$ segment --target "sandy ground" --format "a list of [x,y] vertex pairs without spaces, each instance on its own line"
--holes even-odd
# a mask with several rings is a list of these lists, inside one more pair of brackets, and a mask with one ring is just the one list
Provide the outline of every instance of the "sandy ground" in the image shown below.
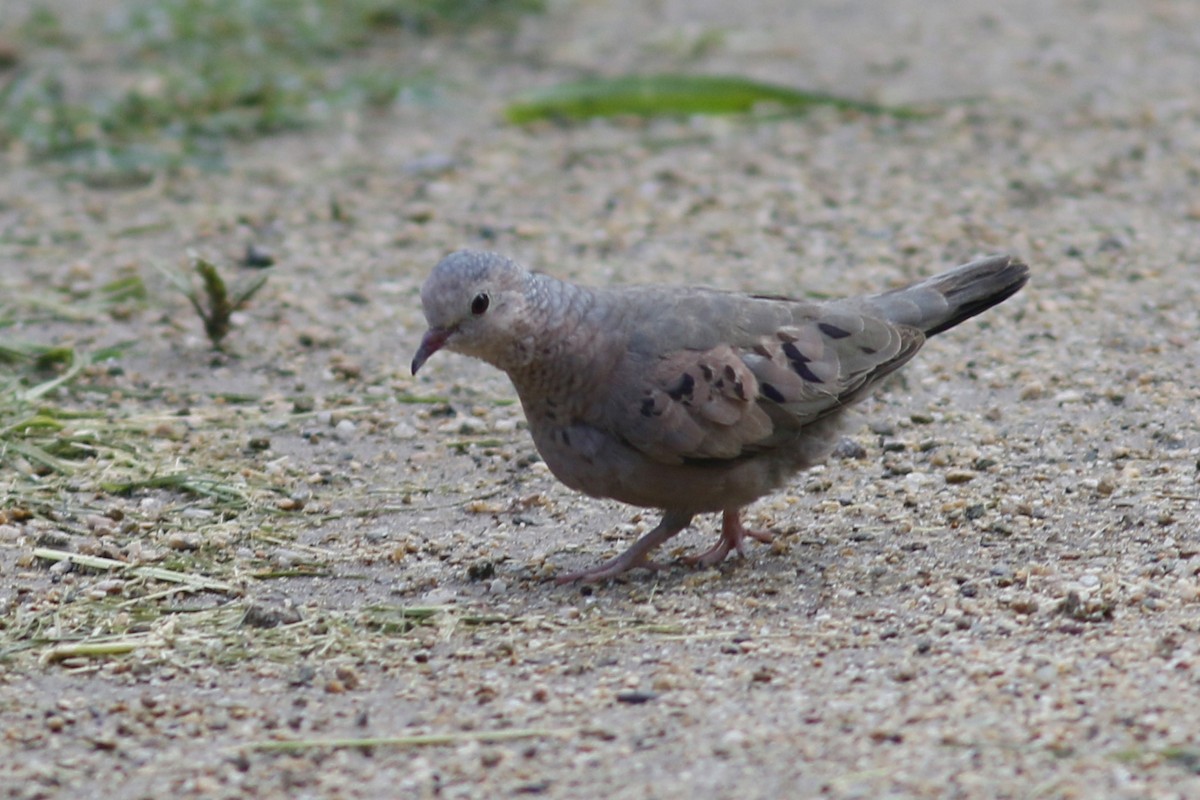
[[[13,168],[0,190],[0,270],[8,287],[97,284],[134,270],[151,284],[155,309],[101,325],[29,327],[24,338],[57,335],[89,348],[137,337],[117,390],[172,388],[160,411],[236,391],[283,403],[303,394],[331,413],[310,420],[194,434],[198,453],[265,435],[270,449],[244,454],[248,466],[282,462],[313,508],[388,507],[366,518],[301,518],[295,544],[266,554],[320,553],[329,568],[318,576],[247,582],[230,604],[229,629],[249,641],[268,634],[238,621],[255,602],[296,608],[298,643],[281,657],[236,659],[219,647],[186,649],[189,615],[178,613],[164,645],[117,659],[49,664],[23,654],[0,666],[0,794],[7,797],[740,797],[1200,798],[1200,511],[1197,364],[1200,359],[1200,5],[1186,2],[809,2],[609,2],[556,4],[513,36],[422,43],[420,56],[447,80],[435,101],[239,149],[229,174],[190,173],[124,192],[92,189],[37,167]],[[414,381],[406,369],[423,328],[416,289],[441,254],[463,246],[497,249],[557,275],[595,283],[654,281],[828,296],[891,286],[989,252],[1012,251],[1032,265],[1033,281],[1019,297],[935,341],[863,412],[862,457],[836,460],[750,508],[750,521],[781,532],[780,543],[708,572],[681,567],[592,589],[553,586],[544,577],[608,557],[656,520],[617,504],[573,496],[537,463],[507,381],[484,365],[439,354]],[[497,114],[509,92],[597,70],[731,72],[894,103],[948,103],[947,112],[911,122],[833,113],[770,121],[707,119],[508,128]],[[181,265],[187,248],[233,264],[251,241],[272,248],[279,265],[230,340],[236,357],[212,360],[195,321],[150,265]],[[50,600],[46,565],[27,559],[43,528],[2,526],[0,607],[10,629]],[[255,742],[460,733],[447,745],[264,752]],[[365,608],[441,606],[440,622],[387,636],[358,627]],[[260,557],[235,519],[221,531],[234,565]],[[710,518],[679,539],[680,549],[705,547],[715,532]],[[507,742],[471,740],[472,733],[510,730],[529,735]],[[399,395],[444,396],[449,403],[397,403]],[[330,629],[347,620],[341,645],[329,647]]]

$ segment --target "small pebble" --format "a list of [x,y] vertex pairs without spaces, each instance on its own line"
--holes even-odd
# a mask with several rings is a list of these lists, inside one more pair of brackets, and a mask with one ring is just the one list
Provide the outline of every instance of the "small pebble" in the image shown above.
[[175,532],[168,535],[165,541],[166,546],[171,549],[179,551],[192,551],[200,548],[202,541],[200,534],[192,533]]
[[963,484],[971,481],[976,477],[976,473],[970,470],[960,469],[950,469],[945,474],[945,481],[949,484]]
[[261,269],[274,265],[275,261],[275,257],[272,251],[267,247],[254,243],[250,243],[246,247],[242,262],[244,266]]

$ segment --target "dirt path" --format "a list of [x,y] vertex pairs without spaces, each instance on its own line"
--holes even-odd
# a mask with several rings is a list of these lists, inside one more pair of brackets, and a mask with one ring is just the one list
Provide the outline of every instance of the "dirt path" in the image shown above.
[[[243,146],[226,175],[191,171],[130,190],[95,190],[36,166],[13,167],[0,188],[0,275],[10,292],[66,291],[81,302],[117,276],[141,275],[151,292],[147,305],[74,322],[52,319],[2,330],[90,351],[133,339],[123,357],[88,372],[87,407],[137,418],[163,467],[221,473],[247,501],[227,515],[223,499],[159,489],[114,496],[88,483],[29,520],[7,508],[0,529],[0,633],[11,650],[0,666],[0,795],[8,797],[803,797],[1200,797],[1200,424],[1197,419],[1200,309],[1200,6],[1186,2],[960,3],[933,13],[925,2],[610,3],[559,3],[506,40],[484,34],[421,45],[444,83],[434,100]],[[597,563],[656,520],[566,491],[538,463],[505,379],[480,363],[438,355],[415,381],[406,368],[423,329],[416,289],[440,254],[464,246],[501,250],[558,275],[598,283],[653,280],[780,292],[846,293],[899,283],[987,252],[1010,251],[1028,260],[1035,278],[1019,298],[935,341],[863,414],[862,459],[837,460],[751,508],[751,521],[782,532],[781,543],[712,571],[672,570],[582,592],[544,582],[554,571]],[[574,77],[602,70],[730,72],[893,103],[947,102],[946,113],[908,122],[827,112],[769,122],[705,119],[508,128],[497,113],[512,90]],[[229,340],[232,356],[213,358],[193,315],[153,265],[182,266],[188,249],[232,266],[251,243],[271,250],[277,266]],[[156,564],[219,580],[223,589],[146,599],[169,586],[126,574],[53,570],[35,547]],[[425,736],[447,741],[271,752],[270,742]],[[96,658],[54,651],[63,634],[133,642],[132,652]],[[679,540],[692,550],[714,535],[708,519]]]

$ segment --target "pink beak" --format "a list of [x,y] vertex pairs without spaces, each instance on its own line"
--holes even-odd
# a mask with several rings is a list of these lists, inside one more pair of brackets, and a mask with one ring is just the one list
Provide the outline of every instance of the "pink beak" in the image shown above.
[[414,376],[428,358],[444,346],[452,331],[438,328],[430,328],[424,335],[412,362],[411,369]]

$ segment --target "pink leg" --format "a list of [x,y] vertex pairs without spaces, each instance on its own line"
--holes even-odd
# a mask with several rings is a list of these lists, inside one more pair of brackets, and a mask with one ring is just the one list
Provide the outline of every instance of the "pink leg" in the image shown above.
[[661,569],[662,565],[649,560],[649,552],[678,533],[690,524],[692,515],[667,511],[657,527],[643,536],[618,556],[596,567],[557,577],[555,581],[560,585],[577,581],[585,583],[593,583],[616,577],[633,568]]
[[748,537],[764,543],[771,543],[775,538],[770,532],[745,529],[740,520],[740,509],[726,509],[723,514],[721,538],[712,548],[698,555],[685,558],[686,563],[707,567],[715,566],[725,560],[731,551],[735,551],[745,559],[744,539]]

